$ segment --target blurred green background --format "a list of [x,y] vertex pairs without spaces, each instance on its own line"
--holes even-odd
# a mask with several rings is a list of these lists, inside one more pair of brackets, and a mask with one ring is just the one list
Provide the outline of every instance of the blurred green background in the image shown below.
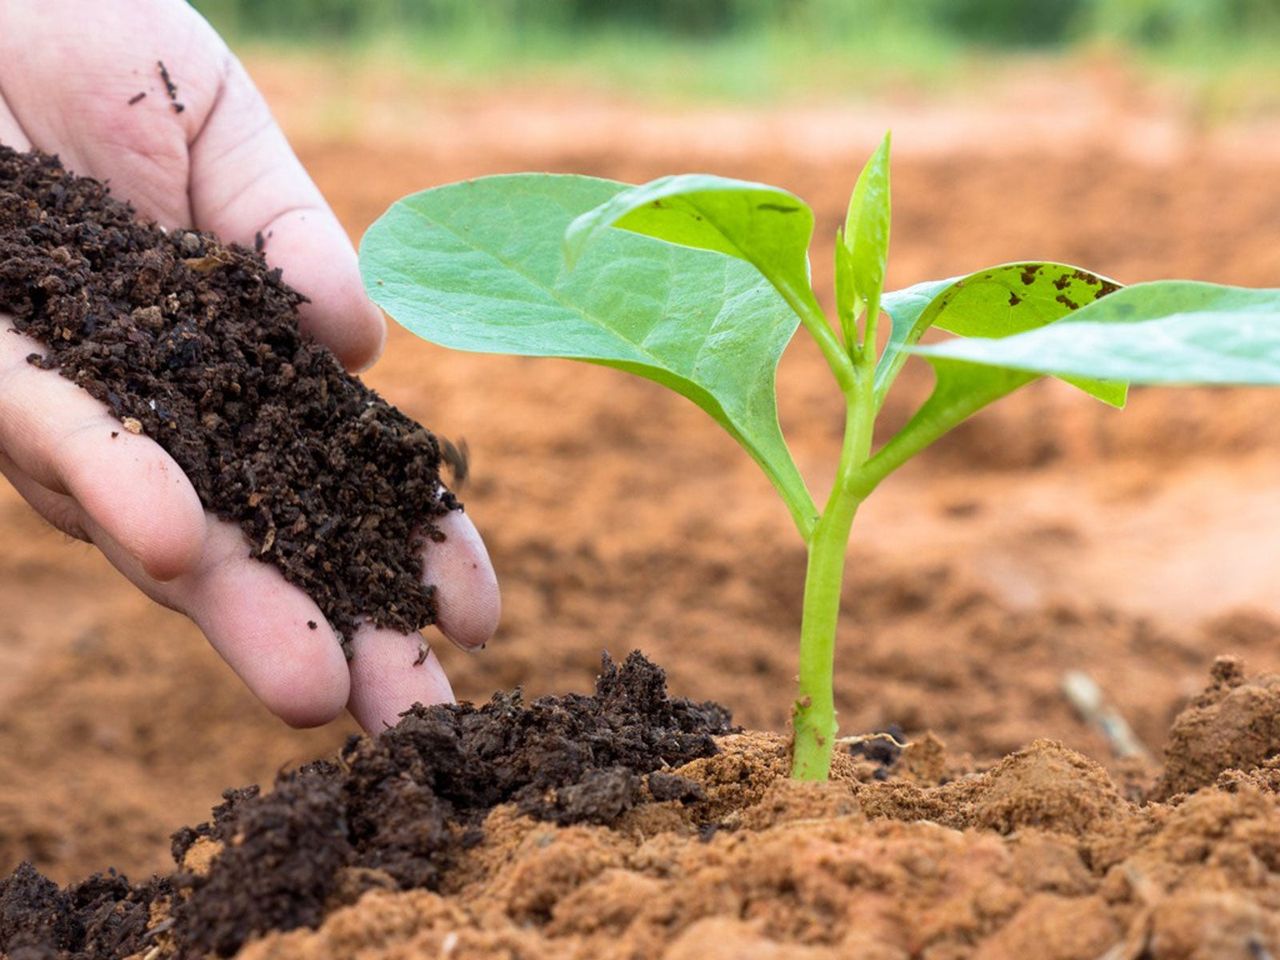
[[1120,51],[1136,63],[1221,83],[1241,76],[1280,79],[1280,0],[191,0],[222,32],[241,44],[327,49],[330,55],[387,57],[461,75],[499,77],[535,69],[564,73],[578,67],[624,86],[639,84],[648,92],[757,97],[827,87],[857,89],[900,80],[943,82],[964,64],[1097,50]]
[[950,40],[1006,46],[1058,46],[1101,35],[1149,46],[1199,41],[1208,33],[1222,39],[1280,33],[1280,3],[1275,0],[199,0],[194,4],[221,28],[238,33],[294,38],[368,37],[391,31],[449,31],[479,27],[527,31],[585,32],[613,28],[641,29],[678,37],[718,37],[767,30],[793,30],[836,43],[859,32],[878,34],[893,30],[931,33]]

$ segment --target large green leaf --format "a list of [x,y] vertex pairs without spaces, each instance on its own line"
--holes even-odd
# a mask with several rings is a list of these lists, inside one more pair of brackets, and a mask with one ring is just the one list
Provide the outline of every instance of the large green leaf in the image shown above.
[[[997,266],[960,278],[922,283],[884,296],[881,307],[891,316],[892,326],[889,340],[881,356],[876,375],[876,398],[879,405],[916,342],[931,325],[967,337],[1001,338],[1053,324],[1119,289],[1114,281],[1067,264],[1029,262]],[[1126,393],[1126,384],[1067,376],[1067,381],[1110,405],[1123,406]]]
[[621,192],[575,219],[565,232],[565,251],[572,264],[609,228],[615,227],[677,244],[721,253],[749,262],[787,297],[811,301],[808,250],[815,222],[811,208],[791,193],[768,185],[701,174],[669,176]]
[[629,371],[663,384],[694,401],[723,425],[762,466],[805,531],[815,511],[778,428],[774,371],[797,325],[797,317],[756,269],[740,260],[619,230],[605,231],[584,247],[574,270],[564,263],[562,239],[570,222],[629,189],[621,183],[579,176],[519,175],[484,178],[425,191],[397,202],[365,234],[360,253],[362,275],[371,297],[399,322],[424,339],[459,350],[583,359]]
[[1186,281],[1161,281],[1133,285],[1074,313],[1058,323],[1003,339],[958,339],[913,350],[933,360],[963,361],[1037,374],[1101,378],[1151,384],[1280,384],[1280,289],[1249,289]]

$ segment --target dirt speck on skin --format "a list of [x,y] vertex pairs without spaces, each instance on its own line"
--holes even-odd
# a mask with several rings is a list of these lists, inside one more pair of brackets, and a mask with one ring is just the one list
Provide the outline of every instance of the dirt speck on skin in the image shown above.
[[157,61],[156,66],[167,96],[170,102],[171,109],[177,114],[185,112],[185,105],[178,100],[178,88],[173,81],[167,68],[163,61]]
[[435,621],[434,590],[423,583],[422,549],[439,534],[434,521],[459,505],[440,483],[441,450],[436,438],[345,372],[333,354],[299,332],[297,308],[303,299],[259,255],[204,234],[143,224],[98,181],[69,175],[54,158],[0,147],[0,309],[12,315],[17,330],[39,341],[47,351],[32,362],[61,373],[112,409],[128,433],[150,436],[174,457],[193,484],[207,510],[240,525],[259,560],[272,563],[313,598],[346,643],[362,619],[409,633]]

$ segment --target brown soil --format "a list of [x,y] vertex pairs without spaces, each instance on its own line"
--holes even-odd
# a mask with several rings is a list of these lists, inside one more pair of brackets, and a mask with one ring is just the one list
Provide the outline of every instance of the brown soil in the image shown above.
[[346,644],[361,618],[408,633],[436,622],[433,589],[423,582],[422,548],[437,531],[432,520],[459,505],[440,485],[440,448],[435,438],[344,371],[334,355],[299,331],[297,307],[303,300],[258,253],[222,244],[210,235],[138,223],[131,207],[111,197],[103,183],[67,174],[56,158],[0,149],[0,309],[11,315],[16,329],[42,343],[47,353],[29,357],[34,364],[60,373],[112,408],[124,428],[152,436],[181,466],[207,509],[239,524],[253,546],[252,555],[278,567],[288,580],[307,591]]
[[[440,893],[374,891],[321,926],[248,946],[260,956],[420,953],[470,958],[599,955],[698,956],[790,957],[854,956],[857,930],[886,956],[1000,957],[1030,950],[1067,957],[1261,957],[1275,953],[1274,770],[1217,775],[1215,752],[1250,766],[1266,713],[1239,713],[1275,683],[1245,684],[1224,741],[1175,720],[1221,653],[1242,654],[1253,671],[1280,670],[1280,602],[1271,532],[1280,527],[1277,398],[1263,391],[1137,391],[1123,414],[1043,383],[989,411],[885,486],[858,517],[836,683],[843,732],[899,728],[918,746],[890,770],[863,758],[845,795],[780,784],[718,807],[646,805],[633,828],[547,827],[500,807]],[[1025,127],[1001,115],[975,129],[961,107],[903,102],[788,115],[659,110],[535,89],[485,97],[424,88],[400,77],[256,65],[255,74],[354,236],[399,195],[435,182],[520,169],[566,170],[635,181],[692,168],[780,183],[814,202],[819,220],[814,279],[823,289],[851,178],[886,120],[896,126],[893,286],[1037,255],[1076,262],[1126,282],[1172,275],[1272,287],[1280,276],[1280,182],[1274,174],[1274,136],[1259,144],[1245,129],[1204,132],[1121,86],[1083,71],[1032,86]],[[469,441],[473,478],[464,492],[504,584],[501,635],[477,658],[439,648],[459,696],[480,701],[520,683],[533,695],[589,688],[603,646],[619,657],[641,645],[666,667],[676,693],[724,702],[746,728],[782,731],[792,679],[803,559],[786,516],[757,470],[698,410],[648,383],[571,363],[450,355],[393,330],[388,354],[367,379],[405,410]],[[189,624],[135,596],[93,552],[47,532],[12,492],[0,491],[0,871],[28,858],[62,884],[115,864],[136,879],[169,868],[169,833],[203,817],[227,784],[271,781],[278,770],[337,750],[350,726],[287,732],[253,702]],[[820,489],[839,451],[840,414],[815,351],[799,341],[782,362],[783,420],[799,464]],[[1064,808],[1045,790],[1041,825],[995,830],[1019,803],[991,803],[982,822],[939,782],[975,772],[987,784],[1000,757],[1020,752],[1097,804]],[[1167,762],[1117,758],[1108,737],[1061,693],[1065,673],[1087,672],[1152,755],[1177,742]],[[720,779],[756,785],[782,769],[778,740],[725,740]],[[1201,785],[1189,799],[1133,805],[1165,768],[1178,778],[1155,794]],[[929,381],[909,367],[891,413],[900,420]],[[1121,826],[1113,847],[1095,849],[1097,812]],[[337,95],[359,105],[355,120],[316,108]],[[958,803],[942,825],[914,821]],[[833,918],[829,939],[800,923]],[[712,831],[734,808],[754,813]],[[1046,736],[1088,760],[1038,744]]]
[[[953,764],[936,741],[924,738],[875,762],[840,754],[830,784],[791,782],[786,739],[761,733],[723,736],[727,715],[717,707],[666,699],[661,672],[636,654],[620,670],[607,660],[594,697],[547,698],[524,708],[518,696],[500,695],[485,707],[419,707],[379,739],[353,738],[339,756],[280,776],[272,792],[230,791],[211,822],[174,836],[175,873],[133,889],[117,876],[96,877],[61,892],[27,865],[0,883],[0,949],[15,959],[234,956],[259,960],[425,956],[553,958],[654,957],[1002,957],[1033,949],[1064,959],[1269,956],[1280,947],[1280,732],[1276,722],[1276,675],[1247,681],[1237,660],[1216,663],[1210,687],[1176,720],[1161,796],[1176,782],[1186,790],[1157,803],[1117,786],[1102,767],[1055,741],[1038,740],[988,768]],[[1243,730],[1249,730],[1247,761],[1239,756]]]
[[[540,821],[567,826],[580,823],[613,824],[647,798],[691,803],[704,797],[697,782],[664,771],[717,753],[713,735],[729,732],[728,713],[716,705],[668,699],[663,672],[636,653],[619,668],[606,656],[594,695],[541,699],[525,707],[518,692],[498,695],[486,706],[418,706],[376,740],[353,738],[333,761],[317,761],[278,778],[272,792],[262,796],[256,787],[227,791],[211,822],[178,831],[173,840],[176,873],[135,890],[114,877],[96,878],[61,892],[26,865],[0,884],[0,952],[116,958],[133,955],[163,930],[166,954],[231,956],[250,938],[274,931],[318,926],[336,903],[353,902],[368,889],[439,889],[466,851],[484,840],[479,824],[500,803]],[[103,917],[113,919],[114,949],[104,949]],[[159,911],[171,915],[171,922],[151,925],[148,937],[148,915]]]

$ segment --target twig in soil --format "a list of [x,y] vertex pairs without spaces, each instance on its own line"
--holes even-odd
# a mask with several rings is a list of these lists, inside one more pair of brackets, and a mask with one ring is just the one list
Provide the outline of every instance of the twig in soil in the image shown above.
[[1062,692],[1085,722],[1099,730],[1107,740],[1114,754],[1121,759],[1135,758],[1147,761],[1151,760],[1151,753],[1139,739],[1118,710],[1107,704],[1100,686],[1084,671],[1072,670],[1064,674],[1061,683]]
[[170,918],[159,923],[147,930],[143,937],[144,940],[151,940],[175,926],[177,920]]
[[1122,940],[1099,956],[1096,960],[1132,960],[1149,955],[1149,947],[1152,935],[1153,908],[1150,904],[1153,898],[1144,878],[1137,878],[1142,885],[1133,888],[1140,900],[1145,904],[1131,922]]
[[891,734],[886,732],[842,737],[835,739],[835,746],[843,748],[849,748],[873,741],[887,741],[900,750],[904,750],[911,746],[911,741],[901,742]]

